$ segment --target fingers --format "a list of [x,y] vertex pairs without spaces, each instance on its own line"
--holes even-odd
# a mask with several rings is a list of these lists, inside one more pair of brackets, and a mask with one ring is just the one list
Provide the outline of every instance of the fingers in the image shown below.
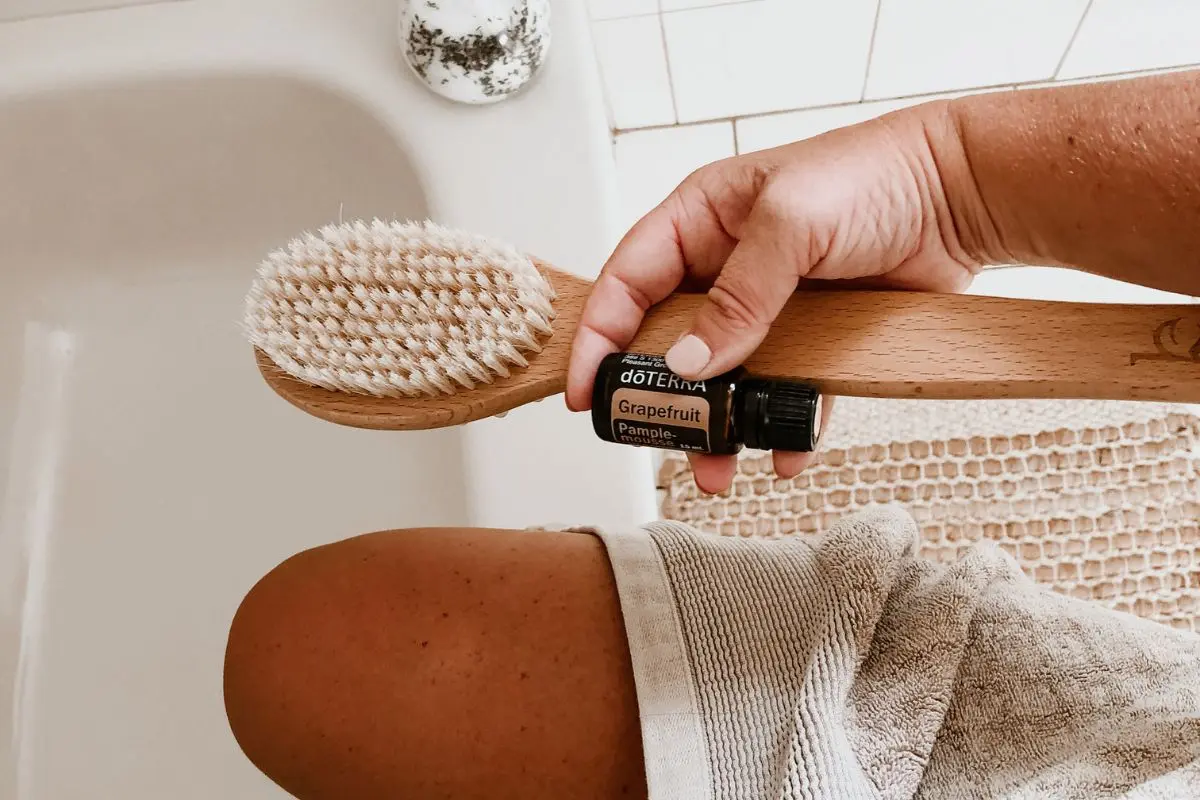
[[816,452],[802,452],[774,451],[772,454],[774,471],[779,478],[789,479],[797,476],[814,463],[816,459]]
[[[688,453],[688,458],[692,469],[694,482],[704,492],[710,494],[719,494],[729,489],[736,473],[737,461],[735,456],[717,456]],[[818,451],[800,452],[773,451],[773,469],[779,477],[787,479],[795,477],[813,464],[818,456]],[[823,433],[829,422],[834,404],[834,397],[826,395],[822,397],[822,407],[820,421],[820,429]]]
[[599,363],[607,354],[623,349],[634,337],[649,306],[666,298],[689,277],[707,288],[737,244],[727,228],[744,219],[757,192],[754,166],[734,160],[711,164],[690,175],[661,204],[640,220],[622,239],[604,267],[586,303],[573,345],[567,378],[566,403],[572,411],[582,411],[590,408],[592,386]]
[[686,379],[703,380],[725,372],[740,364],[759,346],[773,321],[796,288],[800,277],[808,268],[794,246],[795,234],[770,223],[767,215],[759,212],[756,208],[747,220],[741,240],[730,255],[708,294],[708,299],[697,313],[690,330],[666,354],[666,362],[673,372]]
[[[818,449],[810,452],[773,451],[773,465],[775,473],[782,478],[789,479],[798,475],[814,463],[818,457],[819,445]],[[824,394],[822,398],[822,407],[820,421],[820,432],[823,433],[830,420],[835,398]]]
[[736,470],[737,462],[736,456],[721,456],[692,453],[688,453],[687,456],[691,466],[694,480],[698,488],[709,494],[719,494],[730,487]]
[[600,363],[607,354],[621,350],[634,337],[649,306],[667,297],[684,277],[685,264],[673,214],[674,204],[664,203],[645,216],[623,237],[599,276],[585,304],[573,344],[567,379],[566,403],[573,412],[590,409],[593,381]]

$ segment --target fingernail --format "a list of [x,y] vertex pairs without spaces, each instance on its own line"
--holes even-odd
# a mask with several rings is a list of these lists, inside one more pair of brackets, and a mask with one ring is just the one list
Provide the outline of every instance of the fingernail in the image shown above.
[[668,350],[665,356],[665,360],[668,367],[672,372],[685,377],[695,375],[701,371],[711,360],[712,353],[707,344],[697,336],[689,333],[680,340]]

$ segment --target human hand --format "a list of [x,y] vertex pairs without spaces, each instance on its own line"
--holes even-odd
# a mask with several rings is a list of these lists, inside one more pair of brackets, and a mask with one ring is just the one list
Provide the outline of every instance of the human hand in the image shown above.
[[[587,300],[573,344],[566,395],[568,407],[576,412],[590,409],[592,386],[601,359],[631,343],[648,308],[674,292],[707,290],[708,298],[685,335],[666,353],[667,366],[683,378],[701,381],[736,367],[755,350],[792,292],[815,280],[838,280],[850,286],[955,292],[965,290],[982,264],[961,243],[958,226],[987,224],[971,203],[954,204],[955,182],[971,178],[944,104],[927,104],[782,147],[717,161],[694,172],[626,234],[604,267]],[[688,453],[698,487],[713,494],[730,487],[737,457]],[[815,454],[774,452],[774,469],[782,477],[793,477],[810,464]],[[824,425],[832,404],[826,399]]]

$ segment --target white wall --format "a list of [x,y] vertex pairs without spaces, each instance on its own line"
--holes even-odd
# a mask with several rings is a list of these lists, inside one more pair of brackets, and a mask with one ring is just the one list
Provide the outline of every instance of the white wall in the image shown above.
[[595,44],[612,125],[626,225],[654,206],[691,170],[715,159],[800,139],[944,93],[1018,87],[1200,64],[1200,3],[1189,0],[849,0],[590,0]]

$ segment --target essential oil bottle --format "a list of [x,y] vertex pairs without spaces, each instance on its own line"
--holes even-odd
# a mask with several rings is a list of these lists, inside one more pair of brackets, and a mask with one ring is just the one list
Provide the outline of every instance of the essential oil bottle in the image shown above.
[[741,367],[706,381],[685,381],[670,370],[661,356],[632,353],[612,353],[604,359],[599,368],[593,389],[592,420],[596,434],[603,440],[616,443],[712,454],[737,454],[743,446],[761,450],[813,451],[821,435],[822,395],[814,388],[803,383],[756,377]]

